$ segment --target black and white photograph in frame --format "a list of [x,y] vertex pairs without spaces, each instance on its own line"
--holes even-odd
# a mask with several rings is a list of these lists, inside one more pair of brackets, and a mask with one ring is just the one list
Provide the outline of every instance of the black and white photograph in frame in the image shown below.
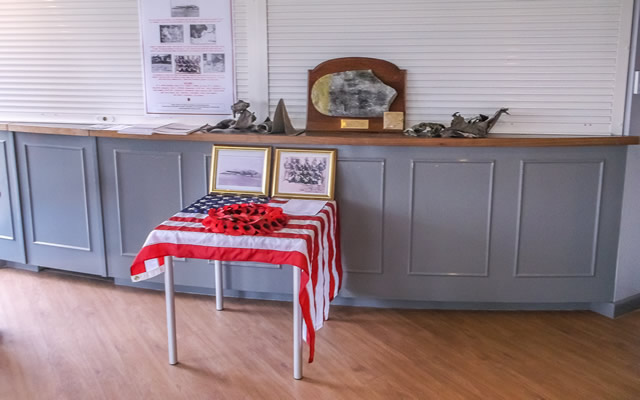
[[211,179],[210,177],[210,192],[247,194],[268,195],[268,187],[270,175],[271,153],[271,147],[250,147],[228,146],[214,146],[212,150]]
[[210,53],[204,53],[203,56],[203,73],[221,73],[225,72],[225,55],[221,53],[222,54]]
[[216,44],[216,24],[191,24],[190,27],[190,44]]
[[201,55],[176,55],[175,58],[175,74],[201,74]]
[[153,73],[172,73],[172,54],[155,54],[151,56],[151,68]]
[[183,25],[159,25],[160,41],[162,43],[184,43],[184,29]]
[[276,149],[275,157],[274,180],[272,192],[272,196],[299,198],[307,198],[329,200],[334,200],[335,170],[337,150],[290,149]]
[[171,0],[171,17],[199,17],[200,13],[199,0]]

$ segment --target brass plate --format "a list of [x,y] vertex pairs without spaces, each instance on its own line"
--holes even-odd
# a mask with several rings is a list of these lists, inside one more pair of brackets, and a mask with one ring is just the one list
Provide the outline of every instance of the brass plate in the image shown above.
[[383,130],[404,130],[404,112],[385,112],[383,120]]
[[369,127],[369,120],[363,120],[345,119],[341,119],[341,129],[368,129]]

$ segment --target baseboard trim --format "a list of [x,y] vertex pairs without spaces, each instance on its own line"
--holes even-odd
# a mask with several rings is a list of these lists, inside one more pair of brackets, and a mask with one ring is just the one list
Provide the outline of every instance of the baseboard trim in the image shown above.
[[615,302],[603,303],[596,303],[592,304],[591,310],[600,314],[606,316],[610,318],[616,318],[633,311],[640,309],[640,293]]
[[23,270],[34,272],[40,272],[42,268],[38,266],[25,264],[18,263],[10,261],[5,261],[3,266],[7,267]]
[[[591,310],[592,303],[582,302],[560,303],[525,303],[521,302],[515,303],[489,302],[452,302],[424,301],[381,299],[342,297],[338,296],[331,304],[335,305],[378,308],[413,309],[450,310],[505,311],[576,311]],[[292,294],[270,293],[225,289],[224,293],[225,297],[292,302]],[[132,282],[128,279],[114,278],[115,285],[163,291],[165,284],[157,282]],[[215,295],[215,289],[182,285],[175,285],[175,291],[183,293],[206,295]]]
[[577,302],[557,303],[539,303],[517,302],[472,302],[438,301],[401,300],[385,299],[354,298],[350,297],[338,297],[331,303],[339,305],[378,308],[415,309],[450,310],[485,311],[581,311],[590,309],[590,303]]

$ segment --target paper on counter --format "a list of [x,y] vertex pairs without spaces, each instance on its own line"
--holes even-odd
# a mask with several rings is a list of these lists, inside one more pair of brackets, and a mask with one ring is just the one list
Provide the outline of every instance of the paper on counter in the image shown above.
[[114,125],[109,128],[104,129],[107,130],[118,131],[129,128],[133,125]]
[[125,134],[151,135],[157,126],[147,125],[135,125],[124,129],[119,130],[118,133]]
[[97,125],[92,125],[88,127],[88,129],[93,130],[103,130],[118,131],[131,127],[131,125],[120,125],[100,124],[95,124]]
[[192,133],[200,130],[203,126],[199,125],[192,125],[177,123],[171,123],[154,129],[153,133],[158,134],[181,135],[188,135]]
[[315,215],[322,210],[322,208],[326,205],[327,201],[321,200],[291,199],[286,203],[281,206],[284,213],[291,215]]

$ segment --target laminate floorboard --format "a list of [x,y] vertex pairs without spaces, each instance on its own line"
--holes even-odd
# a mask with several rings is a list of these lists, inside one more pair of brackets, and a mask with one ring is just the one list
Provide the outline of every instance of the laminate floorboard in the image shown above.
[[110,282],[76,277],[45,270],[37,273],[0,267],[0,399],[410,399],[640,399],[640,311],[612,320],[590,312],[489,312],[394,310],[332,306],[330,321],[317,334],[315,362],[304,366],[304,380],[292,380],[291,303],[281,302],[226,299],[224,312],[216,312],[213,297],[176,294],[179,365],[168,366],[163,292],[115,286]]

